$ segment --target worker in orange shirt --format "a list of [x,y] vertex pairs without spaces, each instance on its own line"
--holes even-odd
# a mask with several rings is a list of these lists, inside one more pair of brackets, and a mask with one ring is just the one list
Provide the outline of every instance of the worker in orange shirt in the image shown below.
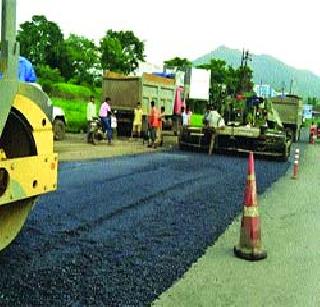
[[148,147],[152,147],[155,148],[157,147],[156,138],[156,132],[159,125],[159,116],[158,111],[155,105],[154,101],[151,101],[151,109],[148,116],[149,135],[149,140]]

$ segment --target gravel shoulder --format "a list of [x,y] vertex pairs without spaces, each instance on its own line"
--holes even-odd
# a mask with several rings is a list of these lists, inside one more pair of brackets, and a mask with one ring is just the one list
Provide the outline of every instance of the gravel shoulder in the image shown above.
[[136,139],[120,138],[113,140],[112,145],[107,144],[106,139],[96,145],[88,144],[86,138],[86,134],[67,134],[65,140],[54,142],[54,152],[58,153],[58,158],[60,162],[71,161],[90,160],[135,154],[138,154],[159,151],[170,148],[175,145],[175,139],[171,136],[166,136],[164,146],[161,148],[153,149],[147,147],[147,142],[143,143],[143,139]]
[[285,175],[263,194],[259,196],[259,210],[262,226],[262,242],[268,253],[268,258],[259,262],[250,262],[236,258],[233,254],[233,247],[239,240],[240,221],[238,217],[216,243],[208,248],[204,256],[195,263],[190,270],[155,302],[154,306],[320,306],[320,300],[320,256],[319,252],[320,214],[320,197],[317,186],[320,181],[320,144],[312,145],[305,144],[303,154],[300,160],[299,180],[292,180],[292,167]]

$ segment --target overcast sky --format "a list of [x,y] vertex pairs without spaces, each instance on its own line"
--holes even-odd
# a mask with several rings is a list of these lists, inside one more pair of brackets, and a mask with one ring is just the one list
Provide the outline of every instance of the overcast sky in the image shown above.
[[66,37],[71,33],[85,36],[98,42],[104,35],[107,29],[120,30],[133,30],[138,39],[145,40],[145,48],[146,60],[158,64],[175,56],[185,57],[192,60],[205,54],[222,45],[239,49],[245,48],[256,54],[265,54],[273,56],[291,66],[302,69],[308,69],[320,75],[319,11],[320,5],[320,0],[219,0],[164,0],[158,1],[150,0],[17,0],[17,25],[29,19],[34,15],[45,15],[48,19],[57,23]]

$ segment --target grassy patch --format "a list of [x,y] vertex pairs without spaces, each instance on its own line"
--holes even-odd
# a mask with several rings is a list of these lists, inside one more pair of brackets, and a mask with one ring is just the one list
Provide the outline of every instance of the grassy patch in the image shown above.
[[320,119],[319,117],[315,117],[311,119],[305,119],[304,126],[308,127],[311,126],[312,122],[313,122],[318,126],[320,126]]
[[59,107],[60,107],[64,110],[67,121],[67,126],[66,128],[67,132],[72,132],[76,133],[81,131],[79,130],[86,130],[87,126],[87,120],[86,116],[87,108],[87,103],[86,101],[78,100],[69,100],[58,98],[52,98],[53,105]]
[[95,96],[95,97],[98,101],[101,99],[102,93],[102,89],[99,88],[91,89],[85,86],[71,84],[65,83],[55,83],[57,84],[52,84],[51,87],[50,92],[51,90],[50,96],[65,99],[78,99],[87,101],[91,95]]

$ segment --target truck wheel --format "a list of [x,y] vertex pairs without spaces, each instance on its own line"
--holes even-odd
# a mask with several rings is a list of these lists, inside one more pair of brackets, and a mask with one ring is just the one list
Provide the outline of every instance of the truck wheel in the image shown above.
[[178,147],[180,150],[184,150],[188,149],[188,146],[186,144],[182,144],[179,139],[178,143]]
[[57,140],[63,140],[65,137],[65,123],[61,120],[57,119],[59,120],[55,120],[53,124],[54,139]]
[[93,144],[93,138],[94,140],[93,133],[89,132],[88,132],[87,137],[87,143],[92,144]]

